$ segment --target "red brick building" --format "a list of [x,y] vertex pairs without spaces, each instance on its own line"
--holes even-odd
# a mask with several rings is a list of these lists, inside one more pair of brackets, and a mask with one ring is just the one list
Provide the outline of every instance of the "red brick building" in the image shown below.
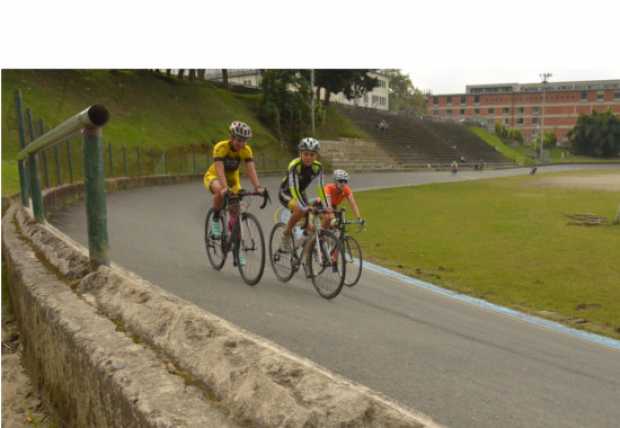
[[428,97],[428,111],[435,119],[456,121],[475,120],[490,128],[499,122],[510,128],[520,128],[527,142],[540,132],[541,123],[545,132],[554,131],[559,142],[566,141],[566,134],[575,126],[579,114],[590,114],[594,111],[602,112],[610,109],[620,116],[620,80],[599,80],[597,81],[551,82],[544,83],[535,83],[521,84],[517,83],[499,84],[471,85],[466,86],[466,93],[434,95]]

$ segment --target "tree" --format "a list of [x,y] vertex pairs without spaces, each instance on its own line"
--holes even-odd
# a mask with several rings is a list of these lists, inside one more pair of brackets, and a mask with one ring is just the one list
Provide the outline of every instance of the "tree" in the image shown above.
[[190,81],[192,81],[196,79],[196,69],[189,69],[189,73],[188,77]]
[[590,115],[580,115],[574,128],[570,131],[568,135],[575,154],[585,155],[597,157],[610,157],[617,156],[620,152],[620,119],[610,109],[606,112],[600,113],[595,111]]
[[281,140],[289,141],[293,147],[299,140],[309,132],[308,127],[311,122],[309,100],[311,92],[308,70],[288,70],[267,70],[263,72],[261,85],[263,94],[259,114],[261,120],[267,124]]
[[317,99],[320,99],[320,94],[321,88],[325,90],[326,95],[324,101],[324,105],[329,106],[331,94],[336,94],[342,92],[348,100],[350,100],[361,97],[378,85],[378,79],[369,76],[370,69],[317,69],[315,73],[315,84],[317,92]]
[[178,78],[181,80],[183,80],[185,73],[185,69],[179,69],[178,72]]
[[[554,131],[546,131],[544,134],[544,139],[543,148],[550,149],[556,146],[557,142],[557,138]],[[540,135],[537,135],[534,139],[532,144],[537,152],[540,148]]]
[[521,130],[516,128],[512,128],[508,130],[509,138],[513,141],[515,141],[519,143],[523,143],[523,135]]
[[229,87],[228,76],[228,69],[221,69],[222,73],[222,82],[224,87],[227,88]]
[[388,69],[383,72],[387,75],[389,84],[389,104],[390,110],[398,112],[403,111],[413,112],[417,114],[426,112],[426,97],[422,91],[414,87],[409,76],[404,74],[398,69]]
[[498,137],[503,138],[507,138],[508,136],[508,130],[502,123],[498,122],[496,122],[495,125],[495,133]]

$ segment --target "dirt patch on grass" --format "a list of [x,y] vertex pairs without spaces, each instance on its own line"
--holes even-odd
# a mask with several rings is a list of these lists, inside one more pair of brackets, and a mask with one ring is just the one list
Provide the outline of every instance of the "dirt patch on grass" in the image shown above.
[[547,186],[582,189],[600,190],[607,191],[620,192],[620,174],[602,174],[600,175],[576,176],[564,176],[546,177],[542,178],[536,182],[536,185]]

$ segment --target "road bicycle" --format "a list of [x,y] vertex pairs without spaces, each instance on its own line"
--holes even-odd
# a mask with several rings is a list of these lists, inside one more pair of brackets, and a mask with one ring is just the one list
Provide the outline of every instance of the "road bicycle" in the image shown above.
[[290,235],[290,251],[280,248],[282,238],[287,226],[285,222],[277,222],[270,233],[269,252],[270,263],[277,278],[283,282],[289,281],[299,269],[303,266],[306,277],[310,278],[314,287],[320,296],[326,299],[331,299],[337,296],[342,289],[345,279],[345,263],[344,254],[339,238],[331,231],[322,229],[320,223],[320,215],[326,211],[318,207],[314,206],[309,208],[302,222],[303,226],[297,226]]
[[212,207],[208,210],[205,222],[205,247],[209,261],[214,269],[219,270],[224,266],[228,253],[232,250],[233,258],[233,265],[237,267],[245,283],[252,286],[257,284],[263,275],[265,263],[265,245],[263,232],[258,220],[252,213],[248,212],[249,203],[245,203],[244,199],[253,196],[261,197],[264,199],[259,209],[264,209],[270,199],[268,192],[248,192],[242,189],[237,193],[227,192],[224,198],[224,204],[220,212],[220,218],[222,233],[218,238],[212,234],[212,227],[214,211]]
[[364,230],[365,220],[358,220],[348,221],[345,216],[345,208],[335,210],[335,217],[336,223],[335,225],[336,233],[344,252],[346,268],[344,284],[349,287],[355,286],[361,277],[363,266],[363,256],[360,244],[355,238],[347,234],[347,225],[359,225],[358,231]]

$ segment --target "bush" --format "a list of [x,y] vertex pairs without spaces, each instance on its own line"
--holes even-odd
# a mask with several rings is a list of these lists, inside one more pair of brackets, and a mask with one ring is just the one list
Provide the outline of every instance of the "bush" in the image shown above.
[[592,115],[580,115],[575,126],[568,134],[573,151],[577,154],[598,157],[610,157],[617,156],[620,152],[620,119],[610,110],[603,113],[593,112]]

